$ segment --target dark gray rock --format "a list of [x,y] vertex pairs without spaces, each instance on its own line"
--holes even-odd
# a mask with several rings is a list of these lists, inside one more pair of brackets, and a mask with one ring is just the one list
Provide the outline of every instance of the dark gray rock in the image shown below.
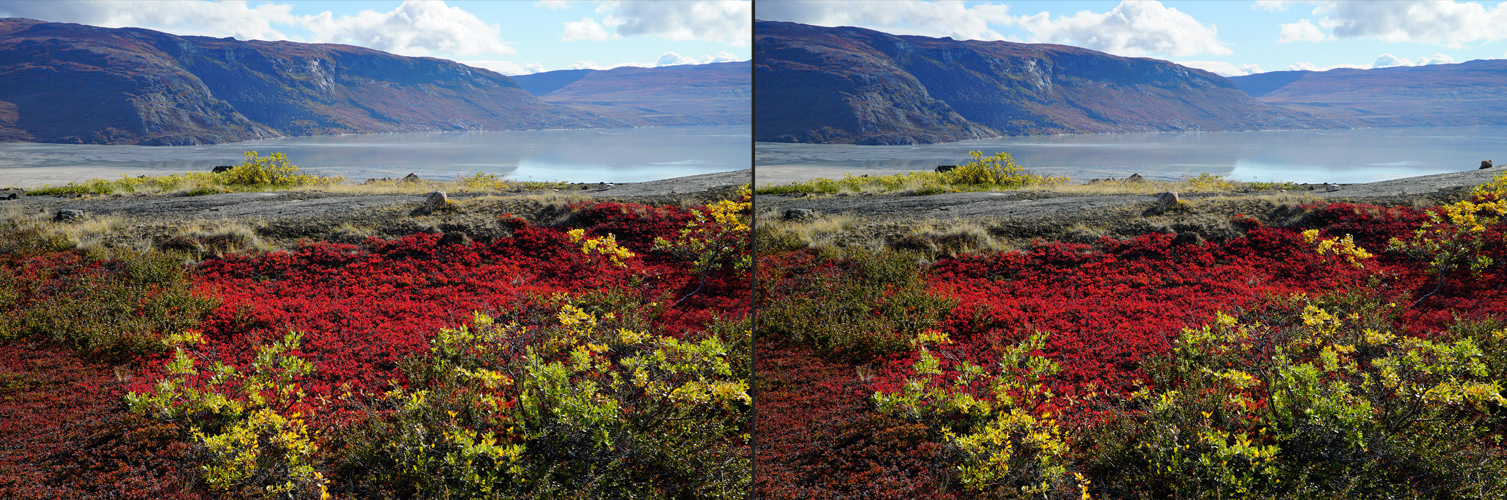
[[233,166],[215,166],[212,171],[212,173],[217,174],[221,173],[226,172],[234,168]]
[[815,216],[814,210],[802,208],[794,208],[785,210],[782,216],[783,220],[801,220],[813,217]]
[[66,209],[60,209],[54,214],[53,221],[64,222],[70,222],[84,219],[87,215],[85,211],[80,210]]
[[1479,169],[1488,169],[1493,167],[1493,163],[1491,159],[1486,159],[1481,162]]
[[934,171],[937,173],[943,173],[951,171],[958,167],[955,165],[942,165],[936,167]]

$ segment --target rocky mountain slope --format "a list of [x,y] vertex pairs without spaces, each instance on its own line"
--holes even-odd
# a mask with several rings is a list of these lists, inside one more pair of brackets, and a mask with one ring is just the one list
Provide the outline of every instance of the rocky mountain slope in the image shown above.
[[561,128],[623,126],[628,123],[545,102],[531,95],[506,76],[441,59],[404,57],[354,46],[237,40],[175,35],[135,28],[117,29],[9,18],[0,20],[0,140],[100,144],[182,145],[229,142],[286,135]]
[[853,27],[829,28],[782,22],[755,21],[755,140],[785,142],[896,144],[944,142],[1002,135],[1305,128],[1332,124],[1301,113],[1290,113],[1248,97],[1229,81],[1213,73],[1148,58],[1126,58],[1063,45],[973,41],[894,35]]
[[752,87],[750,62],[744,61],[653,68],[623,67],[606,70],[562,70],[513,77],[524,89],[548,102],[589,110],[599,115],[639,125],[723,125],[751,123],[751,97]]
[[1229,78],[1240,88],[1262,102],[1328,119],[1353,127],[1507,125],[1507,60],[1476,60],[1463,63],[1369,69],[1336,69],[1322,72],[1306,71],[1281,71]]

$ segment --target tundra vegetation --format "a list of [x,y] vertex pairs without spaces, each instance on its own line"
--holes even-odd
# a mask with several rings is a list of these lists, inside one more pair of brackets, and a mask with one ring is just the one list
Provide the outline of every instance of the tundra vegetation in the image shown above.
[[1008,152],[999,152],[987,157],[980,151],[971,151],[970,161],[945,171],[915,171],[886,175],[858,175],[846,174],[840,179],[819,178],[782,185],[770,185],[758,188],[756,193],[781,195],[802,194],[873,193],[902,193],[920,196],[959,192],[1016,190],[1031,189],[1074,194],[1146,194],[1173,191],[1184,193],[1227,193],[1239,191],[1280,191],[1297,189],[1299,185],[1289,182],[1254,181],[1247,182],[1232,181],[1220,176],[1205,173],[1175,181],[1150,180],[1138,178],[1093,180],[1087,183],[1071,183],[1068,177],[1046,176],[1032,173],[1016,163]]
[[58,186],[48,186],[25,190],[28,195],[50,196],[67,195],[181,194],[189,197],[234,192],[253,192],[279,190],[317,190],[347,193],[411,193],[444,190],[452,192],[476,192],[521,191],[569,188],[570,183],[543,181],[516,181],[480,172],[451,181],[388,179],[374,179],[358,184],[347,184],[344,176],[322,176],[306,173],[288,160],[285,154],[278,152],[263,156],[254,151],[245,151],[245,161],[221,172],[193,172],[156,176],[122,177],[116,180],[95,179]]
[[750,196],[746,189],[732,199],[693,207],[575,202],[538,224],[511,214],[490,214],[506,232],[486,239],[446,239],[428,232],[349,243],[306,241],[284,250],[247,249],[193,256],[173,249],[82,246],[57,224],[21,215],[0,220],[0,419],[0,498],[744,498],[751,487],[750,415]]
[[1426,208],[1308,203],[1292,218],[1231,217],[1240,233],[1208,242],[1160,232],[1084,243],[1040,240],[1018,251],[961,245],[921,252],[895,247],[845,246],[799,234],[785,221],[761,221],[754,234],[760,254],[756,274],[756,429],[781,429],[756,434],[755,487],[760,498],[1497,498],[1507,495],[1503,379],[1507,374],[1507,241],[1503,238],[1507,175],[1501,175],[1451,203]]

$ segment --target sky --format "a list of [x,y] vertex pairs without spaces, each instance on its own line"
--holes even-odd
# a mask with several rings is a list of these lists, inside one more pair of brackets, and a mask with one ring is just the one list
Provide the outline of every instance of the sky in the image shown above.
[[1072,45],[1123,56],[1157,58],[1230,76],[1285,70],[1323,70],[1337,68],[1370,68],[1465,62],[1473,59],[1507,59],[1507,2],[1470,2],[1429,0],[1283,1],[1279,0],[1165,1],[1143,0],[1103,1],[947,1],[757,0],[755,18],[828,26],[856,26],[894,34]]
[[0,0],[0,16],[114,27],[139,27],[180,35],[231,37],[242,40],[281,40],[355,45],[408,56],[427,56],[448,59],[510,75],[567,69],[605,69],[627,65],[648,67],[751,59],[752,2],[745,0],[622,0],[618,1],[518,0],[297,1],[119,0]]

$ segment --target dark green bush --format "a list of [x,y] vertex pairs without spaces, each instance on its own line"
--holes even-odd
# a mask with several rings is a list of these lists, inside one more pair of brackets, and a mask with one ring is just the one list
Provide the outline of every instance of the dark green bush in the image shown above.
[[913,339],[932,326],[956,304],[954,300],[928,294],[922,267],[910,253],[854,251],[845,256],[836,257],[826,269],[812,269],[799,275],[786,275],[781,284],[768,290],[769,304],[760,308],[757,328],[760,335],[778,336],[809,344],[827,354],[864,358],[911,349]]
[[[337,438],[338,476],[348,482],[335,488],[362,498],[745,498],[751,482],[747,427],[747,324],[716,322],[710,336],[697,340],[677,340],[648,333],[644,305],[621,303],[622,295],[597,295],[581,301],[565,300],[551,325],[503,324],[479,313],[471,326],[443,330],[434,340],[430,357],[412,359],[405,369],[408,383],[384,396],[362,424],[342,431]],[[617,309],[615,313],[592,313],[599,308]],[[742,339],[729,344],[720,338]]]
[[[93,357],[116,360],[165,349],[162,338],[197,326],[201,316],[217,306],[216,300],[194,294],[181,259],[175,254],[118,250],[115,256],[85,255],[44,271],[40,275],[24,277],[14,268],[0,265],[0,340],[11,340],[24,337],[43,336]],[[31,243],[22,243],[20,253],[60,247],[45,238],[33,239]]]

